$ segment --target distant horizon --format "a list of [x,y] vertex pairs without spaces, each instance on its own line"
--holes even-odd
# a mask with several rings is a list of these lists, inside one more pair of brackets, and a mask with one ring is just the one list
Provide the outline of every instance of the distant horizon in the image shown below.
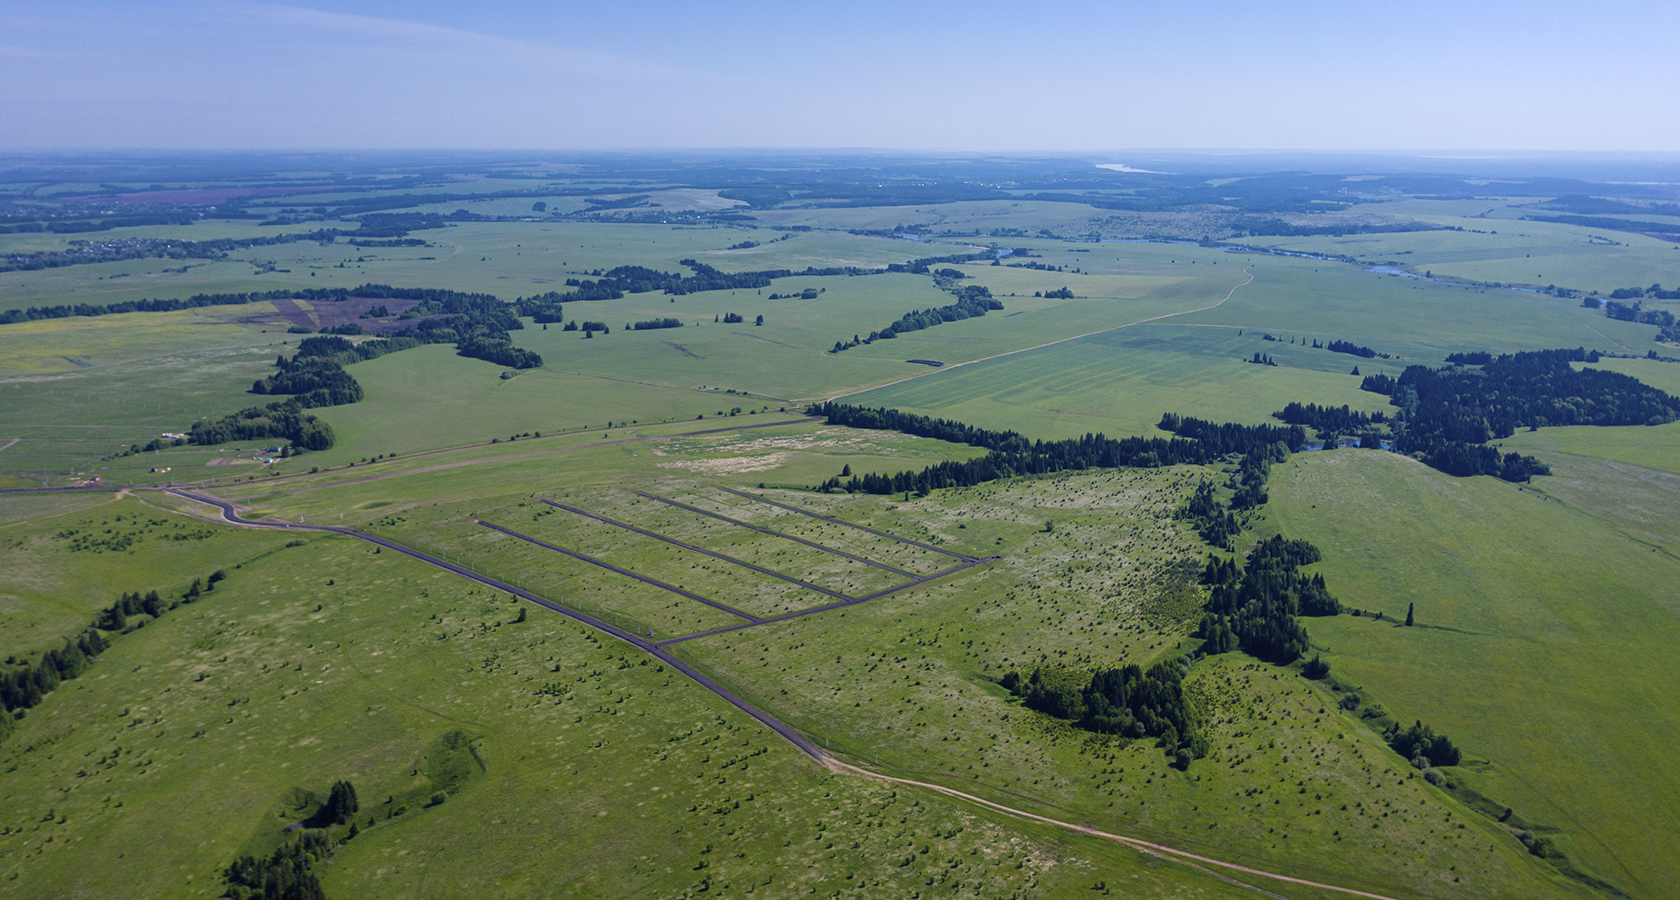
[[1325,149],[1167,149],[998,151],[926,150],[887,148],[628,148],[615,149],[253,148],[188,149],[146,148],[0,150],[0,171],[10,181],[44,179],[65,182],[188,182],[291,173],[338,177],[352,173],[367,176],[413,170],[466,175],[523,166],[537,168],[525,174],[564,180],[567,167],[603,168],[624,174],[645,167],[643,177],[663,179],[697,164],[723,170],[764,166],[817,176],[830,169],[843,179],[879,169],[890,176],[1002,182],[1060,172],[1089,172],[1119,188],[1166,179],[1283,175],[1401,177],[1560,181],[1558,193],[1579,192],[1591,185],[1641,185],[1667,189],[1680,185],[1680,153],[1629,151],[1368,151]]

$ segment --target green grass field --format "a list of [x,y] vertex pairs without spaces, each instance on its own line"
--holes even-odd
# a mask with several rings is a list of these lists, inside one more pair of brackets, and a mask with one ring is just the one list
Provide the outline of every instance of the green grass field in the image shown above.
[[[1405,216],[1434,224],[1465,229],[1461,232],[1433,231],[1323,237],[1252,237],[1239,239],[1242,244],[1348,256],[1372,263],[1396,263],[1417,274],[1426,272],[1483,282],[1543,286],[1550,284],[1605,294],[1620,287],[1680,281],[1680,250],[1674,244],[1638,234],[1584,226],[1520,220],[1520,216],[1556,214],[1541,210],[1511,208],[1515,206],[1531,207],[1534,199],[1504,200],[1495,198],[1473,201],[1408,200],[1357,207],[1353,211]],[[1623,217],[1662,222],[1661,216],[1632,215]]]
[[[1388,398],[1359,390],[1359,379],[1347,375],[1356,362],[1364,375],[1399,367],[1261,339],[1260,332],[1148,324],[930,375],[848,397],[847,402],[868,406],[888,406],[995,428],[1010,428],[1035,437],[1067,437],[1100,432],[1108,435],[1159,434],[1155,427],[1165,411],[1219,421],[1267,422],[1291,400],[1311,397],[1317,402],[1373,411],[1386,408]],[[1245,360],[1258,351],[1272,356],[1278,366],[1253,365]]]
[[[611,326],[596,338],[530,323],[511,337],[545,363],[517,373],[431,345],[350,366],[367,398],[314,412],[335,428],[336,446],[266,467],[250,458],[269,440],[123,456],[124,447],[271,399],[246,393],[297,340],[271,303],[0,326],[0,486],[196,483],[252,516],[370,530],[625,628],[666,640],[745,623],[745,618],[484,526],[487,522],[651,577],[756,617],[799,611],[956,567],[958,553],[983,562],[865,603],[670,644],[670,651],[847,762],[1238,864],[1400,898],[1666,897],[1680,891],[1678,792],[1662,763],[1677,721],[1664,650],[1680,636],[1673,595],[1680,530],[1680,425],[1523,431],[1501,443],[1553,466],[1530,485],[1446,477],[1396,453],[1306,453],[1276,467],[1251,535],[1310,539],[1325,555],[1315,567],[1346,605],[1385,614],[1305,620],[1334,676],[1319,683],[1237,653],[1195,661],[1186,681],[1212,751],[1181,773],[1155,743],[1092,735],[1018,705],[997,683],[1005,672],[1173,661],[1197,649],[1205,546],[1173,511],[1204,479],[1224,484],[1236,467],[1099,470],[1006,480],[921,496],[816,495],[810,488],[841,473],[897,472],[982,454],[973,446],[799,421],[808,402],[837,397],[1041,437],[1152,435],[1163,412],[1258,425],[1292,401],[1392,411],[1355,376],[1441,363],[1448,353],[1580,346],[1643,357],[1657,328],[1612,321],[1571,301],[1453,279],[1600,289],[1679,280],[1680,252],[1633,234],[1521,221],[1535,198],[1364,203],[1349,215],[1410,216],[1468,230],[1243,240],[1251,245],[1357,256],[1355,265],[1184,243],[1072,242],[1050,235],[1223,233],[1232,215],[1215,209],[1142,214],[1026,199],[856,208],[735,209],[757,220],[670,225],[559,219],[590,205],[575,197],[435,199],[468,190],[604,187],[650,198],[647,217],[734,209],[716,191],[656,180],[424,184],[412,211],[523,217],[414,232],[427,247],[369,248],[302,242],[236,251],[223,260],[143,260],[0,274],[0,308],[377,282],[529,297],[623,264],[678,272],[690,256],[725,271],[842,266],[867,269],[994,245],[1025,250],[996,264],[952,264],[1006,308],[832,354],[833,345],[954,299],[925,275],[793,276],[761,289],[567,303],[566,318]],[[93,669],[22,715],[0,753],[0,896],[217,896],[234,854],[268,852],[314,812],[334,779],[354,780],[363,806],[323,879],[328,896],[1253,897],[1222,876],[915,788],[832,772],[655,658],[468,580],[353,538],[228,527],[208,505],[147,489],[0,496],[0,656],[33,657],[79,631],[123,590],[180,596],[193,578],[226,570],[215,591],[121,636]],[[67,248],[74,239],[271,236],[274,226],[209,220],[190,226],[0,235],[0,254]],[[1467,754],[1438,787],[1387,748],[1380,729],[1419,719],[1451,735]],[[1596,364],[1680,395],[1680,365],[1609,357]],[[23,185],[0,192],[24,207],[101,189],[96,185]],[[771,570],[784,578],[541,503],[546,498]],[[261,211],[367,199],[368,190],[262,198]],[[948,232],[934,242],[848,233],[903,224]],[[807,545],[649,499],[643,491],[820,545]],[[1237,872],[1239,880],[1296,900],[1330,895]],[[1370,360],[1310,346],[1335,339],[1387,354]],[[1537,860],[1515,834],[1536,832],[1557,852]],[[626,323],[669,315],[684,327],[633,332]],[[1442,281],[1366,270],[1386,262]],[[1418,627],[1394,626],[1414,603]]]
[[[1356,718],[1318,712],[1333,701],[1289,675],[1227,659],[1201,673],[1220,752],[1182,779],[1153,746],[1093,744],[1064,727],[1007,705],[993,681],[1008,669],[1050,661],[1077,666],[1152,659],[1176,645],[1194,614],[1165,590],[1164,566],[1197,555],[1197,543],[1168,517],[1198,473],[1170,470],[1050,478],[941,494],[908,503],[888,498],[818,499],[772,492],[777,497],[973,555],[1001,554],[1003,561],[864,606],[676,645],[681,654],[761,705],[858,761],[1056,814],[1072,811],[1099,825],[1239,855],[1243,861],[1379,889],[1426,870],[1450,874],[1414,888],[1419,895],[1455,896],[1470,887],[1486,895],[1569,896],[1574,890],[1529,865],[1509,835],[1413,778]],[[413,475],[394,496],[390,480],[318,492],[252,498],[261,510],[316,520],[329,501],[352,507],[384,535],[415,544],[631,627],[691,631],[729,623],[695,603],[604,577],[589,567],[473,526],[481,518],[742,604],[754,593],[729,566],[546,509],[532,499],[547,496],[635,524],[720,542],[729,532],[629,496],[619,484],[649,482],[639,468],[674,461],[686,442],[673,441],[658,455],[633,463],[609,451],[589,451],[580,464],[535,479],[509,480],[512,464],[485,464],[448,476]],[[1255,810],[1255,793],[1288,771],[1292,746],[1303,746],[1325,773],[1311,804]],[[782,529],[800,517],[756,510],[696,481],[666,477],[647,487]],[[1239,754],[1236,745],[1253,736],[1260,710],[1281,721],[1295,715],[1304,731]],[[847,458],[856,472],[877,468],[877,460],[820,446],[830,468]],[[753,449],[693,446],[685,452],[722,460],[750,458]],[[739,555],[773,552],[769,538],[713,545]],[[751,489],[771,471],[725,475],[722,483]],[[1358,869],[1324,861],[1357,845]],[[1391,814],[1376,830],[1369,827],[1370,803]],[[1400,849],[1421,842],[1430,849],[1421,856]]]
[[[395,555],[376,555],[355,541],[328,538],[284,550],[235,571],[217,592],[121,639],[89,676],[64,686],[28,718],[23,739],[7,743],[0,861],[9,897],[122,893],[218,897],[220,870],[239,852],[267,852],[334,779],[349,778],[360,788],[362,835],[340,848],[324,883],[335,896],[519,895],[598,896],[604,893],[672,897],[691,891],[786,896],[846,888],[861,896],[902,897],[926,888],[1022,896],[1064,895],[1103,880],[1133,884],[1141,895],[1234,896],[1231,888],[1199,872],[1144,863],[1134,852],[1015,823],[933,796],[828,774],[703,690],[548,614],[514,624],[514,604]],[[184,808],[203,826],[195,840],[158,841],[158,833],[175,833]],[[448,799],[435,807],[426,799],[441,788]],[[450,734],[461,734],[462,750],[448,751]]]
[[1485,478],[1451,479],[1395,454],[1342,451],[1301,457],[1273,475],[1271,527],[1324,548],[1326,577],[1344,602],[1399,618],[1415,603],[1420,627],[1408,629],[1351,616],[1313,623],[1313,634],[1338,676],[1369,688],[1403,721],[1422,719],[1460,741],[1475,762],[1463,767],[1465,782],[1550,830],[1571,861],[1640,896],[1664,896],[1680,886],[1680,867],[1666,836],[1677,828],[1672,780],[1642,776],[1677,738],[1674,695],[1662,689],[1670,648],[1680,633],[1672,584],[1677,573],[1675,553],[1629,537],[1615,522],[1511,484]]

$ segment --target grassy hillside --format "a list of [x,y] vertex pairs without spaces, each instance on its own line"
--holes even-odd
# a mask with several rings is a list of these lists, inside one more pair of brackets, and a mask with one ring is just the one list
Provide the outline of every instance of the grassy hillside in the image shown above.
[[[334,779],[348,778],[359,788],[362,834],[342,847],[324,880],[331,896],[517,896],[559,889],[559,896],[676,896],[690,890],[787,896],[846,888],[868,897],[904,897],[929,886],[988,895],[1062,896],[1102,880],[1136,885],[1142,895],[1231,896],[1231,888],[1195,871],[1144,864],[1135,853],[1005,821],[937,797],[827,773],[688,680],[542,612],[518,622],[516,604],[394,554],[377,555],[359,541],[315,539],[239,569],[212,595],[120,640],[86,677],[59,688],[0,752],[7,774],[1,783],[0,868],[8,896],[220,896],[220,870],[238,853],[263,853],[280,842],[287,824],[309,817]],[[158,834],[177,834],[187,809],[196,823],[191,839],[158,841]]]
[[[1677,828],[1674,780],[1649,775],[1667,746],[1679,738],[1674,695],[1661,689],[1673,644],[1680,636],[1680,610],[1671,587],[1680,569],[1673,554],[1632,539],[1611,523],[1531,490],[1487,478],[1451,479],[1395,454],[1339,451],[1299,457],[1273,475],[1270,519],[1277,531],[1312,541],[1325,551],[1324,573],[1345,603],[1384,612],[1390,621],[1345,617],[1314,623],[1313,635],[1338,674],[1373,691],[1401,721],[1423,720],[1453,736],[1473,758],[1462,776],[1469,785],[1544,827],[1572,862],[1640,896],[1664,896],[1680,886],[1680,862],[1666,836]],[[1413,603],[1420,628],[1395,627]]]

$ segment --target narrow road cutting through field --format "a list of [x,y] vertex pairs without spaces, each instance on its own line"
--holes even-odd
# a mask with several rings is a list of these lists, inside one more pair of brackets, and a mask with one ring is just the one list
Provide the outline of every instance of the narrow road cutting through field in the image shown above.
[[[230,502],[169,487],[167,493],[219,508],[225,521],[244,527],[334,533],[368,541],[520,598],[604,632],[655,657],[778,734],[830,771],[922,788],[1008,815],[1127,845],[1147,853],[1168,858],[1199,868],[1204,865],[1310,888],[1374,900],[1398,900],[1389,896],[1278,874],[1185,851],[1163,844],[1121,835],[1024,811],[941,785],[882,774],[837,760],[796,730],[748,702],[653,642],[606,622],[562,606],[510,584],[382,538],[346,528],[242,519]],[[973,565],[984,560],[970,560]]]
[[281,530],[336,533],[379,545],[484,585],[510,594],[609,634],[640,649],[675,669],[778,734],[818,762],[824,759],[823,751],[813,742],[791,727],[746,701],[690,665],[641,636],[576,610],[568,608],[513,585],[434,556],[374,535],[338,527],[249,520],[241,517],[230,502],[218,498],[171,488],[165,492],[218,508],[229,523],[245,527]]

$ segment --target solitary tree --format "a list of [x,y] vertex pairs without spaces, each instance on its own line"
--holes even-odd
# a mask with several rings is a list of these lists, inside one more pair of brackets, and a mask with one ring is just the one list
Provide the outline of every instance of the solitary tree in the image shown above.
[[1414,621],[1413,611],[1413,604],[1409,602],[1407,616],[1405,622],[1405,626],[1412,626]]

